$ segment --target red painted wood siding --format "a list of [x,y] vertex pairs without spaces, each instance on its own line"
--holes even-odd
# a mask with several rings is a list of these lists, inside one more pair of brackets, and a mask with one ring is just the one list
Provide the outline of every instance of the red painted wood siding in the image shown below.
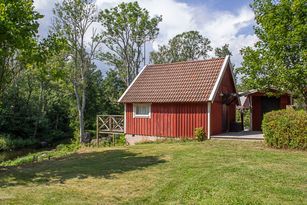
[[[263,116],[261,105],[262,96],[265,96],[265,94],[257,93],[253,95],[252,96],[252,130],[257,131],[261,131],[261,127]],[[290,105],[290,96],[288,95],[283,95],[279,97],[279,108],[282,109],[286,109],[286,105]]]
[[260,131],[261,129],[261,117],[262,119],[261,112],[262,114],[261,105],[261,96],[252,96],[252,130],[255,131]]
[[[230,68],[229,65],[225,72],[221,83],[216,96],[212,105],[211,116],[211,133],[212,135],[222,133],[223,131],[222,122],[223,110],[222,97],[219,95],[222,93],[235,93],[235,87],[231,72],[230,73]],[[229,105],[227,105],[227,110],[228,120],[227,125],[228,123],[228,128],[230,128],[231,124],[235,122],[235,114],[236,110],[235,107],[238,102],[236,100]]]
[[286,109],[287,105],[290,105],[291,104],[290,100],[290,96],[288,95],[282,95],[280,98],[280,108],[282,109]]
[[133,104],[129,102],[126,106],[126,133],[129,134],[141,135],[150,136],[173,137],[178,137],[182,138],[187,137],[191,138],[194,137],[194,132],[195,128],[199,127],[203,127],[207,131],[207,103],[153,103],[151,106],[151,118],[133,118]]

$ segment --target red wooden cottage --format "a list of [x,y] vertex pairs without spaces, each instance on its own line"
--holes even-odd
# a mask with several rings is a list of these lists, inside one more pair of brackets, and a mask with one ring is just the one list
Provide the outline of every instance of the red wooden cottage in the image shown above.
[[235,108],[238,103],[238,101],[230,59],[228,55],[226,58],[181,62],[166,64],[147,65],[143,69],[124,93],[118,101],[125,104],[125,132],[127,141],[131,143],[147,140],[154,140],[163,137],[186,138],[193,138],[195,128],[203,127],[209,139],[211,135],[228,131],[235,121]]

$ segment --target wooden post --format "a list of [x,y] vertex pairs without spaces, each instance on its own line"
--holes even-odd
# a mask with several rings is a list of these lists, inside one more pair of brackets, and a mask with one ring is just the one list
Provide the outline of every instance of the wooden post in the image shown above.
[[241,124],[242,131],[244,131],[244,118],[243,107],[241,111],[240,109]]
[[96,134],[97,146],[99,146],[99,116],[96,116]]
[[113,146],[115,146],[115,134],[113,132]]
[[111,119],[112,121],[111,117],[108,117],[109,121],[109,128],[111,133],[113,131],[112,127],[112,123]]

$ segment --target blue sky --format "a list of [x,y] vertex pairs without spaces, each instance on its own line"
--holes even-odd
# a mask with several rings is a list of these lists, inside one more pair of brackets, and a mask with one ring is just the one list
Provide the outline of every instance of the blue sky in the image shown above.
[[[160,32],[158,38],[148,46],[150,51],[152,49],[156,50],[159,45],[167,43],[169,39],[182,32],[193,30],[197,30],[203,35],[207,37],[211,40],[211,45],[213,48],[222,46],[226,43],[230,44],[230,48],[233,54],[232,60],[238,67],[242,60],[240,53],[240,49],[246,46],[253,46],[257,39],[253,31],[254,19],[254,15],[249,5],[252,0],[138,0],[140,6],[147,9],[152,16],[157,15],[162,15],[163,21],[159,24]],[[34,0],[34,4],[36,9],[45,16],[40,22],[40,34],[43,38],[48,33],[48,29],[51,23],[52,15],[52,10],[56,1],[44,0]],[[115,0],[96,0],[97,9],[103,9],[113,7],[123,1]],[[133,0],[122,0],[125,2],[129,2]],[[214,56],[212,52],[210,56]]]

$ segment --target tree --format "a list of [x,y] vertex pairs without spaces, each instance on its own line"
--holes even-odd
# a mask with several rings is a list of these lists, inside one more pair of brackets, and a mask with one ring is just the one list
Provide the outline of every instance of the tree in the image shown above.
[[209,39],[203,36],[197,31],[188,31],[190,32],[185,32],[177,35],[168,42],[169,45],[159,46],[159,50],[155,52],[155,51],[151,52],[151,61],[156,64],[161,63],[165,63],[183,61],[191,60],[204,59],[208,58],[208,52],[212,50]]
[[223,58],[227,56],[228,55],[232,56],[232,54],[230,50],[229,49],[229,44],[227,44],[223,45],[220,49],[219,47],[215,48],[215,56],[219,58]]
[[101,114],[110,114],[106,111],[108,108],[108,101],[106,95],[105,97],[104,79],[102,73],[102,71],[98,69],[94,69],[96,70],[89,76],[89,81],[92,82],[88,84],[87,91],[87,97],[88,101],[85,108],[86,112],[85,113],[85,128],[91,130],[95,130],[96,122],[96,116],[98,113]]
[[84,116],[86,104],[87,88],[89,83],[89,77],[93,71],[92,66],[93,61],[96,57],[96,52],[99,48],[101,38],[97,34],[96,30],[92,30],[92,36],[89,43],[85,39],[89,34],[89,30],[92,24],[97,21],[97,17],[96,8],[94,2],[86,0],[64,0],[61,4],[57,3],[54,11],[55,15],[54,32],[66,39],[68,46],[68,50],[67,55],[69,60],[67,64],[69,71],[69,79],[72,83],[75,96],[79,119],[79,125],[80,139],[81,143],[84,135]]
[[[221,48],[217,47],[214,51],[215,51],[215,56],[219,58],[225,58],[227,55],[232,56],[232,54],[230,50],[229,49],[229,44],[224,44]],[[235,64],[232,64],[234,79],[236,85],[238,82],[238,72],[236,67],[235,69]]]
[[145,61],[143,50],[143,46],[149,41],[155,39],[159,31],[157,27],[158,23],[163,19],[159,16],[157,16],[150,18],[148,11],[145,9],[140,8],[137,2],[131,3],[122,3],[115,7],[110,9],[106,9],[100,12],[99,17],[100,22],[104,29],[102,32],[103,42],[108,49],[109,50],[100,54],[100,59],[114,66],[118,71],[123,81],[124,81],[128,86],[139,72],[141,65],[141,63]]
[[21,70],[7,86],[3,97],[0,101],[0,133],[4,133],[12,138],[34,139],[33,144],[38,140],[51,142],[53,140],[71,136],[70,121],[69,119],[71,98],[67,94],[67,87],[65,81],[63,80],[65,75],[61,58],[64,56],[61,54],[62,46],[62,41],[55,36],[50,36],[46,39],[44,39],[32,48],[30,60],[27,63],[27,69]]
[[243,57],[242,67],[239,72],[242,74],[242,81],[248,88],[266,89],[272,87],[278,88],[281,92],[286,91],[290,91],[307,105],[307,68],[306,70],[307,60],[306,40],[307,32],[307,11],[306,2],[302,0],[282,0],[277,2],[270,0],[255,0],[251,6],[254,11],[257,24],[255,28],[255,32],[259,40],[255,45],[255,48],[248,47],[241,50]]
[[18,72],[25,67],[26,61],[30,56],[32,48],[36,43],[35,37],[37,34],[39,25],[37,20],[43,17],[38,12],[34,11],[33,0],[22,0],[18,1],[12,0],[5,0],[0,3],[0,71],[0,95],[3,93],[4,89],[12,80],[16,74]]
[[105,96],[107,97],[107,101],[109,105],[107,110],[109,113],[110,114],[122,114],[124,110],[123,109],[123,105],[120,103],[118,103],[118,100],[125,90],[126,89],[125,82],[121,80],[117,71],[111,69],[107,72],[106,77],[104,80],[104,84],[103,84]]

